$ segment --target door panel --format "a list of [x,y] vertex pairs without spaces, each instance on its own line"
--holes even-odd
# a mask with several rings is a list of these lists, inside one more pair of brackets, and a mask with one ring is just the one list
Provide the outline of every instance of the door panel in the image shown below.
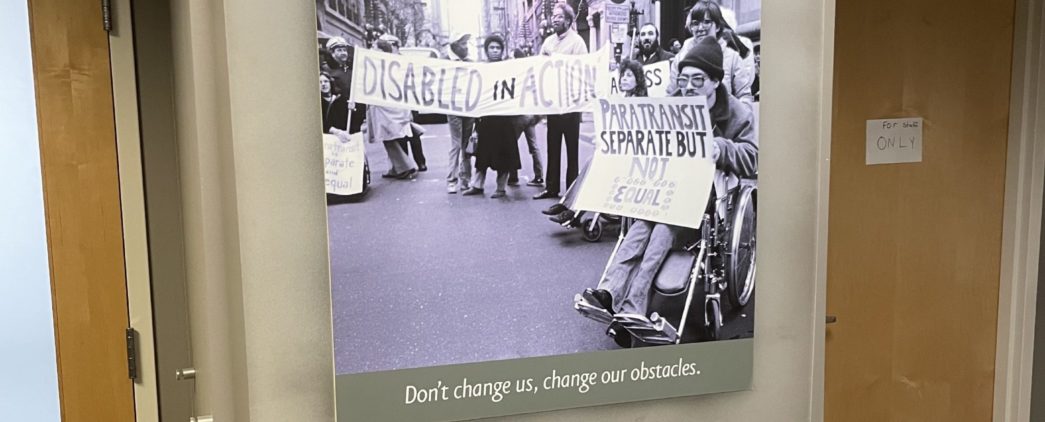
[[128,322],[122,233],[108,40],[106,32],[102,29],[100,3],[68,0],[34,0],[29,2],[45,206],[53,296],[61,407],[64,421],[134,421],[132,384],[128,377],[125,332]]
[[[839,317],[827,332],[825,374],[825,421],[988,421],[992,414],[997,308],[1013,27],[1013,0],[985,3],[962,0],[878,1],[839,0],[836,5],[835,74],[828,249],[828,314]],[[865,166],[865,120],[895,117],[924,117],[923,163]]]

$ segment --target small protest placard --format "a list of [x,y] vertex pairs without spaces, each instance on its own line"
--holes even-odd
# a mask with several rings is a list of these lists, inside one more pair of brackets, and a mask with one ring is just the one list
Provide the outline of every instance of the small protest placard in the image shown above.
[[711,160],[713,135],[709,111],[704,97],[687,97],[647,98],[626,98],[599,99],[595,117],[595,154],[577,201],[577,208],[699,229],[714,179],[715,165]]
[[336,135],[323,134],[326,191],[328,194],[345,195],[353,195],[363,192],[365,156],[363,140],[361,132],[346,136],[344,140]]

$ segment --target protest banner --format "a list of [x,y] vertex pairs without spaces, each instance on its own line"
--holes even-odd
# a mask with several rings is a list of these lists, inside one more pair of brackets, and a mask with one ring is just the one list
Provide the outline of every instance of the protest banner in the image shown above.
[[[643,66],[646,81],[648,97],[668,97],[667,91],[670,75],[670,66],[674,63],[669,60],[659,62]],[[619,75],[616,71],[610,77],[610,96],[616,96],[620,94],[619,81]]]
[[699,228],[715,178],[715,166],[711,159],[714,136],[705,97],[678,97],[656,98],[633,97],[623,98],[599,99],[595,112],[595,154],[577,200],[577,209],[607,213],[691,228]]
[[352,82],[351,101],[372,105],[410,109],[423,113],[448,114],[469,117],[530,114],[540,115],[587,111],[595,97],[605,97],[608,77],[608,51],[603,51],[580,55],[539,56],[498,62],[482,63],[443,60],[412,56],[395,55],[367,49],[356,49]]
[[363,138],[361,133],[356,133],[347,136],[344,141],[336,135],[323,134],[326,192],[330,194],[343,195],[353,195],[363,192],[365,158]]

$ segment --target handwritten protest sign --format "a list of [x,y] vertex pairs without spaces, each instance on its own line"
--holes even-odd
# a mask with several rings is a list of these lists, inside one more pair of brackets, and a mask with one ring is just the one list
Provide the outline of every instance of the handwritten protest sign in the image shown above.
[[711,161],[713,134],[709,111],[704,97],[688,97],[648,98],[635,97],[599,99],[595,112],[595,154],[577,200],[577,208],[699,229],[715,177],[715,164]]
[[347,136],[347,142],[343,142],[338,136],[327,134],[323,135],[325,172],[326,192],[330,194],[343,195],[353,195],[363,192],[364,168],[365,158],[363,138],[361,132]]
[[[670,67],[673,62],[669,60],[659,62],[643,66],[647,87],[647,97],[668,97],[667,88],[670,76]],[[619,73],[614,71],[610,78],[610,94],[614,96],[618,95],[620,91],[619,82]]]
[[492,63],[478,63],[443,60],[412,56],[394,55],[368,49],[357,49],[355,54],[351,96],[351,101],[374,105],[409,109],[424,113],[448,114],[471,117],[498,115],[547,114],[587,111],[595,97],[605,97],[608,77],[608,52],[604,51],[580,55],[539,56]]

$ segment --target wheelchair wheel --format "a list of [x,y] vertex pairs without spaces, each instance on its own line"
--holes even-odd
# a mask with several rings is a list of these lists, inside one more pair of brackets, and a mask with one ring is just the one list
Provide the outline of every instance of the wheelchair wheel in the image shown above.
[[721,305],[717,299],[712,299],[707,302],[705,310],[706,323],[705,332],[708,341],[716,341],[720,339],[720,332],[722,324],[722,318]]
[[732,305],[742,307],[747,305],[753,295],[755,282],[756,254],[756,188],[752,186],[743,186],[738,193],[733,212],[729,237],[728,250],[726,255],[727,287],[727,295]]
[[583,224],[583,240],[594,243],[601,240],[603,233],[603,222],[596,216],[589,222]]

